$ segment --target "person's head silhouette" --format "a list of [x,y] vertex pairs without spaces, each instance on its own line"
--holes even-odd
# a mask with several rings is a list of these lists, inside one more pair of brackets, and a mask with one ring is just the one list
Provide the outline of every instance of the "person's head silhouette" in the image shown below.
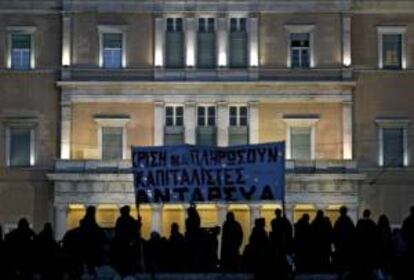
[[348,209],[347,208],[346,206],[342,206],[340,209],[340,215],[342,216],[346,216],[347,214]]
[[29,224],[26,218],[21,218],[18,223],[18,229],[22,230],[26,230],[29,229]]
[[363,218],[367,219],[370,218],[371,212],[369,209],[365,209],[363,212]]
[[265,219],[263,218],[259,218],[255,219],[255,227],[260,229],[264,229],[265,227]]
[[323,210],[319,209],[316,214],[316,217],[319,218],[323,218],[324,217],[324,213]]
[[174,221],[171,225],[171,234],[178,234],[179,232],[179,225],[175,222]]
[[120,212],[121,216],[129,216],[130,214],[130,207],[127,205],[124,206],[120,208]]
[[277,218],[281,217],[282,213],[282,210],[279,208],[278,207],[275,211],[275,214]]
[[229,211],[226,216],[226,220],[229,221],[235,221],[235,217],[233,212],[231,211]]

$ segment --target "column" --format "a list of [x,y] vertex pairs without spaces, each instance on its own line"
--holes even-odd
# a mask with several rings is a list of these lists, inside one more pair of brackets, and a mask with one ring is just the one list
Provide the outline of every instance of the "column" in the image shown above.
[[192,101],[186,101],[185,104],[184,116],[185,140],[184,142],[187,144],[196,144],[196,116],[197,118],[196,111],[196,103]]
[[162,214],[163,208],[162,204],[153,204],[151,208],[152,212],[152,231],[155,231],[161,234],[162,234]]
[[218,224],[221,228],[222,227],[226,219],[226,217],[228,210],[228,205],[223,203],[219,203],[221,204],[217,204],[218,218]]
[[63,237],[67,229],[67,223],[68,209],[67,205],[55,205],[55,211],[54,215],[55,223],[55,236],[56,240],[61,240]]
[[65,12],[62,18],[62,62],[61,60],[62,66],[70,66],[71,64],[71,20],[70,16],[66,13]]
[[196,35],[197,35],[196,31],[197,23],[195,18],[186,18],[185,21],[185,43],[186,57],[185,55],[186,62],[186,66],[189,67],[195,67],[196,61]]
[[218,225],[221,228],[219,237],[218,241],[218,251],[217,251],[219,259],[221,256],[222,237],[223,231],[223,225],[226,219],[226,217],[228,210],[228,205],[223,203],[219,203],[218,205],[217,203],[218,219]]
[[70,101],[62,101],[61,106],[61,145],[60,150],[61,148],[61,153],[60,158],[63,159],[70,159],[71,155],[71,106]]
[[351,17],[348,15],[344,15],[342,18],[342,54],[343,66],[348,67],[350,66],[352,62],[351,49]]
[[163,67],[164,65],[164,50],[165,30],[165,22],[164,18],[158,16],[155,20],[155,46],[154,51],[155,49],[154,57],[154,61],[155,67]]
[[261,205],[255,204],[251,204],[249,205],[250,215],[250,228],[253,229],[255,222],[256,219],[261,217]]
[[351,101],[347,101],[342,103],[343,113],[343,122],[342,126],[343,132],[343,159],[346,160],[352,160],[353,156],[353,145],[352,140],[353,142],[352,124],[353,120],[352,119],[352,103]]
[[228,146],[228,141],[229,135],[228,131],[229,121],[229,111],[227,102],[221,101],[217,103],[217,140],[218,146],[223,147]]
[[255,144],[259,143],[259,113],[258,106],[259,102],[257,101],[252,101],[248,103],[249,105],[249,132],[248,130],[249,136],[249,144]]
[[259,55],[258,34],[258,19],[255,17],[252,17],[248,18],[248,39],[249,59],[249,66],[252,67],[258,67],[259,63]]
[[220,67],[227,67],[228,63],[228,22],[227,18],[221,17],[217,19],[217,53],[218,51],[217,58],[217,65]]
[[164,118],[165,113],[164,102],[160,101],[155,101],[154,104],[154,145],[157,146],[162,146],[164,143],[164,126],[165,116]]

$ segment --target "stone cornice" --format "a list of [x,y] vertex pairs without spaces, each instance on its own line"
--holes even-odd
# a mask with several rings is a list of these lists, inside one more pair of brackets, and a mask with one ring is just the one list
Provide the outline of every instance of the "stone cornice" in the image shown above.
[[161,100],[165,102],[184,102],[188,100],[195,100],[198,102],[214,102],[218,100],[224,100],[230,102],[248,102],[252,100],[264,101],[291,102],[342,102],[352,100],[352,92],[356,82],[347,82],[343,81],[333,82],[298,82],[294,82],[58,82],[58,86],[62,87],[64,99],[70,102],[153,102],[156,100]]

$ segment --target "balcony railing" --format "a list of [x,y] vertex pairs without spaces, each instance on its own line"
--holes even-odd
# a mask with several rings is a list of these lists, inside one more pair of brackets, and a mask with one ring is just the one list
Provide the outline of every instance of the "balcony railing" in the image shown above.
[[[130,160],[111,161],[97,160],[57,160],[55,164],[55,172],[60,173],[130,173],[132,168],[132,164]],[[309,174],[331,174],[338,173],[342,174],[347,173],[358,173],[357,165],[355,161],[349,160],[324,160],[302,161],[286,160],[286,173]]]

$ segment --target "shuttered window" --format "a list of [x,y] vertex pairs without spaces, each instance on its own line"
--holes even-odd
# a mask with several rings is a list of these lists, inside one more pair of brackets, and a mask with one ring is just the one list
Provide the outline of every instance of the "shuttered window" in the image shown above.
[[248,111],[246,106],[229,106],[229,125],[230,123],[229,132],[229,145],[243,145],[248,144]]
[[229,52],[230,50],[229,64],[231,68],[243,68],[247,67],[247,59],[248,55],[247,50],[247,35],[246,22],[246,18],[230,18],[230,25]]
[[31,165],[30,157],[31,157],[31,128],[10,128],[9,133],[10,133],[9,138],[10,136],[9,143],[9,165],[17,167],[26,167]]
[[197,45],[197,66],[200,68],[212,68],[216,67],[216,49],[215,26],[215,22],[214,18],[199,18],[198,22]]
[[102,127],[102,160],[121,160],[123,155],[123,127]]
[[11,34],[11,65],[12,69],[19,70],[26,70],[30,69],[31,51],[31,34]]
[[217,144],[216,133],[216,110],[215,106],[199,106],[197,109],[197,144],[207,146],[214,146]]
[[291,154],[291,158],[295,160],[310,160],[311,158],[311,128],[309,127],[291,127],[290,130],[290,136]]
[[103,43],[102,41],[103,49],[103,64],[104,68],[114,69],[121,68],[122,64],[122,33],[104,33],[103,36]]
[[382,41],[383,47],[382,45],[383,54],[382,52],[383,60],[383,68],[392,69],[401,69],[402,65],[402,34],[383,34],[382,37]]
[[384,166],[395,167],[402,167],[404,160],[404,128],[382,128],[383,138],[383,156]]
[[290,33],[290,50],[291,68],[309,68],[310,64],[310,33]]
[[167,18],[166,39],[166,68],[180,68],[184,67],[184,39],[183,26],[183,22],[182,18]]
[[164,142],[165,145],[177,145],[184,144],[184,106],[165,106],[165,119]]

